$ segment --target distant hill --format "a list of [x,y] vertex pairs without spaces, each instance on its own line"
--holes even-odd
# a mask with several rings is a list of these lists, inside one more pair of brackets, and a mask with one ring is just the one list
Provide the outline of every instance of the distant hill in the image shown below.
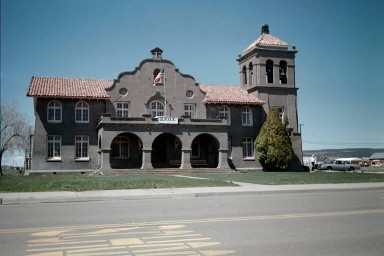
[[305,150],[303,151],[303,155],[304,157],[308,157],[312,155],[316,156],[318,160],[322,159],[326,157],[348,158],[356,157],[361,158],[366,157],[370,157],[373,153],[384,152],[384,148],[379,149],[377,148],[346,148],[344,149],[333,149],[311,150]]

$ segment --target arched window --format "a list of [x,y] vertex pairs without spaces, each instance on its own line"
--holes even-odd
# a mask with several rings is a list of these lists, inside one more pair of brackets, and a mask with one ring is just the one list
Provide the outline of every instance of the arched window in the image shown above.
[[254,83],[254,77],[253,66],[252,62],[250,63],[249,64],[249,85],[253,85]]
[[279,70],[280,84],[287,84],[287,62],[282,60],[281,62],[280,60],[279,66]]
[[252,126],[252,112],[251,108],[246,106],[247,107],[243,107],[241,113],[241,117],[242,125],[245,126]]
[[246,66],[243,66],[242,70],[242,74],[243,84],[246,85],[247,83],[247,70]]
[[230,110],[228,106],[221,106],[219,110],[219,116],[226,119],[229,125],[231,122],[231,117]]
[[55,101],[51,101],[48,103],[47,116],[48,122],[61,122],[62,118],[62,107],[60,103],[58,101],[54,100]]
[[81,123],[88,123],[89,121],[89,107],[87,103],[83,101],[81,101],[77,103],[75,109],[75,121]]
[[118,137],[114,138],[111,144],[112,153],[112,157],[115,158],[128,158],[129,156],[129,138],[122,136],[116,136]]
[[273,83],[273,72],[274,64],[272,60],[267,60],[266,65],[266,83]]
[[164,104],[162,102],[158,101],[154,101],[150,103],[149,108],[149,114],[150,114],[152,118],[160,116],[164,116]]

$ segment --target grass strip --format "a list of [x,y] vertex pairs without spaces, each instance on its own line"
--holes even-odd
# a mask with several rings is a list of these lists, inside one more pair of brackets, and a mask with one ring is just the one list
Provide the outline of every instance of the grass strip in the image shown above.
[[200,187],[233,186],[229,181],[271,185],[298,184],[320,184],[355,183],[384,182],[384,174],[365,173],[323,172],[254,172],[244,173],[235,172],[231,173],[187,173],[183,176],[201,177],[209,179],[192,179],[187,177],[164,174],[116,174],[103,176],[75,173],[43,174],[33,174],[26,176],[15,174],[0,176],[0,192],[31,192],[54,191],[76,191],[99,190],[136,189],[163,188]]

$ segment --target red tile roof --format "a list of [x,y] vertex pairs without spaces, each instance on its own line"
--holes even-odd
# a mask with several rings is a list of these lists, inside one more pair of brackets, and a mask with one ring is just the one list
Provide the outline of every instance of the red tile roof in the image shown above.
[[241,89],[239,85],[199,85],[202,91],[206,92],[204,103],[211,104],[229,104],[252,105],[261,105],[265,104],[265,102],[253,96],[248,94],[246,90]]
[[113,80],[80,79],[70,78],[37,77],[36,77],[32,77],[30,84],[28,89],[27,96],[46,97],[67,98],[83,98],[106,99],[111,97],[106,93],[105,89],[112,86]]
[[246,52],[252,49],[252,48],[261,46],[262,47],[271,47],[288,48],[288,43],[285,42],[277,38],[270,34],[264,33],[258,38],[250,45],[243,51]]

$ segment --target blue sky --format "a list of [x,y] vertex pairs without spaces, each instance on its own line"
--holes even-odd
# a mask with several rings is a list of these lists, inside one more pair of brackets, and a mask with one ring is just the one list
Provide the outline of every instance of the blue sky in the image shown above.
[[294,0],[200,0],[160,0],[1,0],[1,101],[17,101],[21,112],[26,112],[30,117],[29,122],[33,125],[33,100],[25,96],[31,76],[45,76],[79,78],[114,79],[120,72],[133,70],[143,59],[150,57],[149,51],[158,46],[164,50],[163,58],[170,60],[184,73],[193,75],[198,83],[224,84],[239,84],[239,68],[235,57],[260,35],[262,23],[269,24],[271,34],[297,47],[296,66],[296,85],[298,89],[298,107],[299,121],[302,125],[303,149],[366,147],[384,148],[384,17],[384,0],[320,0],[316,1]]

